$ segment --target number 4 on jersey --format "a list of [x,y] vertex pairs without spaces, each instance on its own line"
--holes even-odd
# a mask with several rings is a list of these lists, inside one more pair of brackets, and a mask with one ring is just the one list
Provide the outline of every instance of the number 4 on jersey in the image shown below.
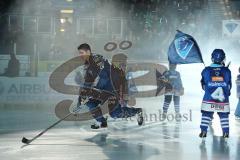
[[222,87],[218,87],[211,95],[212,98],[216,100],[218,100],[222,102],[225,100],[224,92],[223,91]]

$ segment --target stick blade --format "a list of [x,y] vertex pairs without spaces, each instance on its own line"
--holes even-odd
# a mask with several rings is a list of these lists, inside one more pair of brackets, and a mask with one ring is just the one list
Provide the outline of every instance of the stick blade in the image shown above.
[[22,143],[29,144],[30,142],[31,141],[26,138],[24,136],[22,139]]

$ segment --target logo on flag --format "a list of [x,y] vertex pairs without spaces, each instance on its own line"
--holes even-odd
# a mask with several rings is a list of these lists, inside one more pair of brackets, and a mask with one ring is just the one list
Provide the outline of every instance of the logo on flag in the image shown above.
[[196,41],[195,40],[192,36],[184,33],[178,30],[177,31],[177,32],[174,39],[170,45],[169,47],[168,54],[168,59],[170,64],[182,64],[199,63],[204,63],[202,57],[201,52]]
[[180,37],[174,40],[175,47],[178,55],[183,59],[187,59],[186,58],[190,52],[190,51],[192,48],[194,44],[194,42],[189,39],[185,36],[181,37]]

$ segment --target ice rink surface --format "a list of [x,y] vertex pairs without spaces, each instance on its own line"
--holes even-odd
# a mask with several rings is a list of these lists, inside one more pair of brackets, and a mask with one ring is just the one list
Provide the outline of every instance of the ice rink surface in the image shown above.
[[[108,130],[100,132],[90,130],[90,122],[64,122],[52,129],[29,145],[25,146],[21,141],[23,136],[30,139],[58,120],[55,115],[53,106],[50,111],[40,110],[35,108],[29,109],[22,107],[1,107],[0,112],[0,160],[100,160],[104,159],[121,160],[157,160],[161,159],[168,160],[240,160],[240,121],[235,120],[234,113],[236,106],[237,100],[235,92],[235,84],[233,84],[232,95],[230,99],[231,103],[230,126],[230,138],[226,144],[221,137],[222,133],[218,116],[215,114],[212,126],[208,129],[208,136],[205,143],[198,137],[200,130],[199,126],[201,119],[200,107],[203,94],[199,83],[200,77],[199,73],[191,74],[191,72],[181,72],[186,94],[181,98],[181,113],[187,115],[179,123],[171,118],[163,122],[158,120],[159,109],[162,109],[163,101],[163,96],[143,98],[137,98],[137,106],[145,109],[147,117],[146,122],[144,126],[139,127],[135,119],[129,120],[119,120],[115,121],[111,120],[108,124]],[[233,83],[237,72],[236,67],[233,67]],[[191,70],[200,70],[204,67],[193,66]],[[169,114],[174,115],[173,105],[171,104]],[[185,67],[178,67],[180,71],[185,70],[187,66]],[[156,114],[156,119],[153,115],[150,119],[150,114]]]
[[[208,136],[204,144],[198,136],[200,131],[199,126],[201,118],[200,112],[196,110],[182,110],[182,112],[189,116],[178,123],[169,116],[169,121],[160,121],[154,117],[148,118],[144,126],[138,127],[135,119],[121,120],[114,121],[110,120],[109,125],[109,129],[104,131],[93,131],[89,129],[90,122],[65,122],[57,127],[49,131],[38,139],[32,142],[32,144],[25,146],[21,142],[22,137],[32,138],[57,119],[45,120],[49,117],[54,116],[46,113],[41,116],[36,113],[23,112],[21,116],[12,112],[7,114],[11,121],[4,123],[4,116],[1,116],[1,123],[0,146],[0,159],[3,160],[88,160],[97,160],[106,159],[121,160],[125,159],[134,160],[155,160],[159,159],[172,160],[184,160],[188,159],[201,160],[240,160],[240,128],[239,130],[240,122],[234,119],[233,113],[231,114],[230,125],[230,138],[226,144],[221,137],[221,130],[218,115],[214,116],[213,124],[209,129]],[[154,110],[159,102],[159,98],[152,98],[150,102],[157,102],[146,110],[148,117],[151,113],[155,113]],[[146,103],[144,99],[138,100],[139,105]],[[9,124],[9,126],[4,126],[4,124]]]

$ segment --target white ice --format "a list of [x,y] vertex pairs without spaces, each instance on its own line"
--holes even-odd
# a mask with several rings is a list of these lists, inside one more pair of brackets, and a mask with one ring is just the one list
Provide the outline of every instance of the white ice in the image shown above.
[[[178,69],[181,73],[185,90],[185,94],[181,100],[181,113],[188,115],[188,120],[180,122],[170,121],[166,121],[162,122],[155,118],[154,115],[158,116],[158,110],[162,108],[163,102],[163,97],[137,98],[137,106],[145,108],[148,118],[144,126],[138,127],[136,120],[127,120],[113,122],[109,122],[109,128],[107,132],[95,132],[89,129],[90,122],[65,122],[56,128],[50,130],[45,134],[39,138],[33,141],[31,145],[25,146],[20,142],[23,136],[31,138],[57,120],[53,113],[42,112],[37,109],[32,111],[25,111],[24,109],[12,110],[2,109],[0,115],[0,159],[3,160],[98,160],[105,159],[122,160],[126,159],[133,160],[157,160],[161,159],[168,160],[186,160],[190,159],[199,160],[240,160],[240,123],[234,117],[233,113],[235,109],[237,101],[234,80],[237,74],[237,64],[230,65],[233,75],[233,87],[231,99],[230,132],[230,138],[226,144],[221,137],[222,132],[220,127],[219,118],[215,115],[212,127],[209,128],[208,136],[204,144],[198,136],[200,129],[199,127],[201,118],[200,110],[200,106],[203,94],[200,84],[200,73],[204,66],[199,64],[190,66],[190,69],[188,65],[179,66]],[[174,113],[173,105],[171,105],[169,113]]]

